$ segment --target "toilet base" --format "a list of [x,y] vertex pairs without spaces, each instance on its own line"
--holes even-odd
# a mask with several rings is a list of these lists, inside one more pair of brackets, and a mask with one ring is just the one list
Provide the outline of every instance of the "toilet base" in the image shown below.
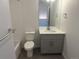
[[33,55],[33,50],[28,50],[27,53],[27,57],[32,57]]

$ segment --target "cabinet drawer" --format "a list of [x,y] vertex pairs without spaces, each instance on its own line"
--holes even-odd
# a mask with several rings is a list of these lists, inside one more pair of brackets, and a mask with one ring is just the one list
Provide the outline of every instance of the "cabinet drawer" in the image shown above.
[[44,40],[45,39],[41,40],[41,53],[61,53],[62,52],[63,42],[62,40],[58,40],[54,39],[53,40],[49,39],[48,41],[48,39]]
[[48,34],[44,35],[40,35],[40,38],[43,39],[64,39],[64,36],[66,35],[60,34]]

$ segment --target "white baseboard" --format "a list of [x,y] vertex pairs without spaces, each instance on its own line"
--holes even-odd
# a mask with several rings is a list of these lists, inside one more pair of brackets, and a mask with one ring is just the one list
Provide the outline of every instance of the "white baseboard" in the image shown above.
[[15,48],[16,58],[18,58],[21,52],[20,43],[18,43]]
[[63,55],[65,59],[69,59],[64,53],[63,54]]
[[63,53],[64,58],[67,59],[79,59],[79,57],[69,57],[67,56]]

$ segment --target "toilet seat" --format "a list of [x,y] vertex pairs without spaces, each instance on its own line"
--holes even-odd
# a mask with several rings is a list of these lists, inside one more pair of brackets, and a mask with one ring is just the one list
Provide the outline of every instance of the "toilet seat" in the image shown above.
[[32,41],[28,41],[24,44],[24,48],[27,50],[29,50],[33,49],[34,45],[34,42]]

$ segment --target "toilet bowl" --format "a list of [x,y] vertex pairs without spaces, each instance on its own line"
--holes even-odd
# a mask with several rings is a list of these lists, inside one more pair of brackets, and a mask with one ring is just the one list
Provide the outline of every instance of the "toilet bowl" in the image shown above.
[[33,56],[33,52],[34,42],[32,41],[27,41],[24,45],[24,47],[27,52],[27,57],[32,57]]
[[33,43],[35,32],[28,32],[24,33],[26,34],[25,38],[26,36],[26,42],[24,44],[24,48],[27,52],[27,57],[32,57],[33,55],[34,41]]

